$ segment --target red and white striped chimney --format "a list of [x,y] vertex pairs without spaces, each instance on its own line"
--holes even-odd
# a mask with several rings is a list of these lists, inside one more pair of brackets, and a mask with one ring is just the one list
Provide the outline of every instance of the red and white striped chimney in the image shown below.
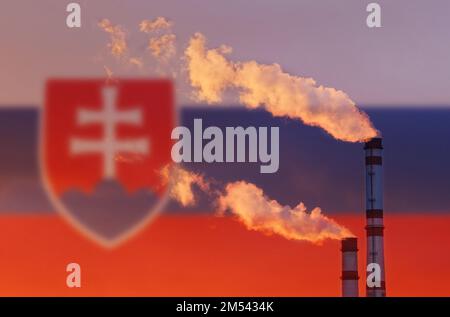
[[[379,287],[375,286],[369,287],[366,279],[366,296],[371,297],[383,297],[386,295],[385,278],[384,253],[384,248],[383,233],[384,229],[383,220],[383,189],[382,148],[382,139],[378,137],[372,139],[365,143],[365,158],[366,172],[365,176],[366,182],[366,216],[367,224],[366,228],[367,236],[367,261],[366,265],[373,263],[378,264],[380,268],[380,282]],[[367,272],[368,277],[371,272]]]
[[342,264],[342,274],[341,278],[342,282],[342,297],[359,297],[358,281],[359,277],[358,275],[357,246],[357,237],[349,237],[341,240]]

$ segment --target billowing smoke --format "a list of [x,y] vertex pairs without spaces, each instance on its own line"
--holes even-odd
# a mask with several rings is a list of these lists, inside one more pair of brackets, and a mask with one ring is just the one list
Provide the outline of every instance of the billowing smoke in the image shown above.
[[194,191],[194,186],[196,186],[201,190],[205,192],[209,190],[209,186],[208,182],[204,179],[202,175],[186,170],[179,166],[174,164],[172,165],[168,164],[161,170],[161,174],[164,184],[169,185],[169,193],[170,197],[177,201],[183,206],[191,206],[196,203],[196,199]]
[[232,50],[228,47],[224,46],[214,49],[207,49],[205,45],[205,37],[197,32],[191,39],[185,53],[190,83],[196,90],[196,100],[217,103],[221,101],[224,91],[232,87],[238,91],[241,103],[250,108],[263,107],[275,116],[284,116],[295,119],[299,119],[307,125],[320,127],[337,139],[352,142],[363,141],[374,137],[378,134],[366,114],[358,109],[353,101],[342,91],[318,85],[312,78],[304,78],[287,74],[278,64],[264,65],[254,61],[244,62],[232,62],[224,56]]
[[277,201],[272,200],[265,196],[262,190],[255,185],[243,181],[226,184],[225,191],[218,199],[219,205],[222,211],[229,210],[241,222],[249,229],[259,231],[268,234],[276,234],[291,240],[301,240],[318,243],[326,239],[341,239],[345,237],[353,236],[349,230],[341,226],[331,219],[322,214],[320,208],[314,208],[311,212],[307,211],[303,203],[299,203],[296,207],[282,206]]
[[148,48],[154,57],[161,60],[166,61],[175,55],[176,51],[175,46],[176,37],[175,34],[165,34],[160,36],[150,38]]
[[[136,57],[129,57],[128,53],[129,49],[126,39],[126,34],[123,28],[119,25],[113,25],[109,19],[103,19],[97,24],[101,29],[110,35],[110,42],[108,43],[108,47],[111,54],[112,55],[117,58],[121,61],[127,64],[135,66],[142,68],[144,64],[142,58]],[[105,66],[105,70],[109,79],[112,77],[112,71]]]
[[150,35],[147,47],[153,57],[162,62],[166,62],[175,55],[176,51],[175,43],[176,39],[176,35],[172,33],[171,29],[173,24],[172,22],[167,19],[163,17],[158,17],[153,20],[143,20],[140,24],[140,31],[146,33]]
[[287,239],[308,241],[314,243],[319,243],[326,239],[340,239],[353,236],[349,230],[322,214],[320,208],[315,208],[309,212],[302,202],[295,207],[283,206],[276,201],[270,199],[264,195],[263,191],[254,184],[243,181],[232,182],[227,184],[219,190],[213,190],[211,184],[215,180],[208,181],[201,175],[187,170],[178,165],[166,165],[161,172],[163,183],[169,185],[169,196],[184,206],[194,206],[197,202],[194,185],[200,190],[214,197],[216,204],[219,208],[219,214],[223,215],[226,211],[230,212],[249,229],[258,231],[268,234],[277,234]]
[[112,55],[116,57],[123,57],[126,53],[128,49],[125,32],[121,26],[112,24],[109,19],[102,19],[98,24],[99,27],[107,33],[110,34],[110,42],[108,46]]
[[[344,92],[331,88],[318,85],[313,79],[294,76],[284,72],[278,64],[264,65],[254,61],[242,62],[233,62],[225,58],[233,49],[223,45],[215,49],[207,49],[205,45],[206,41],[203,35],[197,33],[191,39],[185,51],[185,56],[190,83],[195,90],[195,99],[213,104],[221,102],[225,91],[231,88],[238,92],[241,103],[250,108],[262,107],[275,116],[283,116],[303,121],[307,125],[320,127],[337,139],[352,142],[363,141],[378,135],[366,114],[360,111],[355,104]],[[320,208],[315,208],[309,212],[302,202],[295,207],[284,206],[274,200],[269,199],[260,188],[253,184],[242,181],[229,183],[217,190],[212,190],[210,184],[202,175],[184,169],[178,165],[167,165],[160,172],[164,183],[169,186],[169,196],[184,206],[191,206],[197,204],[196,189],[200,190],[213,196],[222,213],[226,211],[230,212],[249,229],[263,232],[267,234],[276,234],[292,240],[302,240],[318,243],[326,239],[341,239],[352,235],[350,231],[322,214]],[[176,36],[171,32],[172,23],[160,16],[154,20],[145,20],[140,23],[140,31],[149,34],[148,50],[160,63],[176,55],[175,44]],[[139,67],[143,66],[141,58],[128,58],[125,33],[121,27],[112,25],[109,20],[105,19],[98,24],[104,31],[110,34],[110,47],[111,54]],[[118,156],[117,160],[123,162],[133,161],[137,158]],[[105,65],[105,70],[109,78],[114,74]]]
[[[187,72],[191,86],[195,89],[194,93],[197,100],[213,104],[221,102],[225,91],[230,88],[238,92],[240,102],[249,108],[262,107],[275,116],[287,117],[300,120],[308,125],[320,127],[337,139],[352,142],[361,142],[378,135],[378,131],[374,128],[367,115],[358,109],[353,101],[342,91],[319,85],[311,78],[305,78],[291,75],[283,71],[279,64],[264,65],[255,61],[241,62],[233,62],[225,57],[231,52],[231,48],[223,45],[215,49],[207,49],[205,36],[197,32],[190,40],[189,44],[185,51],[185,58],[187,62]],[[176,55],[176,36],[171,32],[172,22],[163,17],[159,17],[153,20],[143,20],[139,25],[140,30],[149,35],[147,48],[155,59],[162,65],[168,65],[167,61]],[[129,58],[126,54],[128,50],[125,33],[121,26],[112,24],[108,19],[103,19],[98,25],[111,36],[108,46],[112,55],[120,58],[130,64],[143,68],[143,58],[133,57]],[[180,70],[172,70],[172,75],[176,77]]]
[[149,33],[165,29],[170,29],[172,26],[172,22],[167,19],[164,17],[158,17],[153,20],[144,20],[139,24],[139,28],[141,32]]

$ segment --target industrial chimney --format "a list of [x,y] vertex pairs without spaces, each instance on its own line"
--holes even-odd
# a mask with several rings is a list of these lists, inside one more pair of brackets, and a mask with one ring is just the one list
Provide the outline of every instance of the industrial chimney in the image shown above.
[[357,237],[351,237],[349,238],[345,238],[341,240],[342,264],[342,274],[341,278],[342,282],[342,297],[359,297],[358,283],[359,275],[358,277],[357,244]]
[[[366,296],[371,297],[382,297],[386,296],[385,279],[384,252],[383,229],[384,231],[383,218],[383,197],[382,152],[382,139],[378,137],[372,139],[365,143],[365,159],[366,171],[365,175],[366,183],[366,218],[367,224],[366,228],[367,236],[367,265],[374,263],[380,267],[380,275],[379,286],[369,287],[366,279]],[[366,272],[368,276],[372,272]]]

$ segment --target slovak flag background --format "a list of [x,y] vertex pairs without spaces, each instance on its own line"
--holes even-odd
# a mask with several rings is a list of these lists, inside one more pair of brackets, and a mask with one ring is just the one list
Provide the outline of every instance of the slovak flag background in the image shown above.
[[[339,241],[325,241],[321,246],[249,230],[231,216],[218,217],[206,197],[200,197],[197,206],[183,209],[174,200],[163,204],[159,213],[155,213],[167,190],[158,178],[158,169],[170,161],[170,133],[175,124],[192,128],[194,118],[202,118],[204,126],[280,126],[280,170],[273,174],[259,174],[259,165],[248,163],[187,163],[186,168],[224,182],[244,180],[257,184],[270,197],[291,207],[303,200],[310,208],[320,206],[324,213],[350,229],[359,239],[360,290],[364,290],[365,246],[365,213],[363,203],[364,156],[362,145],[338,142],[317,128],[304,126],[298,121],[272,117],[268,112],[231,107],[215,108],[183,105],[177,124],[170,82],[146,80],[111,82],[88,80],[53,80],[48,83],[46,104],[29,107],[2,107],[0,111],[0,222],[0,295],[7,296],[340,296],[341,253]],[[450,238],[450,198],[448,188],[450,151],[443,143],[450,135],[450,112],[446,110],[367,109],[371,118],[384,135],[385,149],[385,253],[388,296],[449,296]],[[74,262],[81,266],[81,288],[68,288],[66,266]],[[111,121],[116,124],[115,133],[106,130]]]

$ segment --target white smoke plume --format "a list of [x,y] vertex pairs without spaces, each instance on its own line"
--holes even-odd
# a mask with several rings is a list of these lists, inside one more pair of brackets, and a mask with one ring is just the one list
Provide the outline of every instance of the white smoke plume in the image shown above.
[[187,69],[191,86],[196,89],[196,100],[217,103],[222,101],[223,92],[231,87],[238,91],[240,100],[246,107],[251,108],[263,107],[275,116],[284,116],[294,119],[299,119],[307,125],[321,127],[336,139],[351,142],[361,142],[376,136],[378,133],[365,113],[359,110],[349,96],[342,91],[318,85],[312,78],[304,78],[288,74],[277,64],[266,65],[260,64],[255,61],[241,62],[232,62],[224,56],[232,50],[228,47],[223,46],[217,49],[207,49],[205,36],[197,32],[190,40],[189,45],[185,51],[185,57],[187,61]]
[[296,207],[282,206],[277,201],[269,199],[260,188],[253,184],[242,181],[226,184],[224,195],[219,196],[218,202],[222,211],[229,210],[241,222],[250,230],[254,230],[269,234],[276,234],[291,240],[302,240],[314,243],[319,243],[326,239],[341,239],[346,237],[353,236],[349,230],[341,226],[331,219],[322,214],[320,208],[315,208],[309,213],[303,203],[298,204]]
[[112,55],[119,58],[124,56],[128,49],[125,32],[121,26],[112,24],[109,19],[103,19],[97,24],[101,29],[110,35],[110,42],[108,46]]
[[160,62],[166,62],[176,54],[176,45],[175,47],[176,36],[171,30],[173,23],[167,19],[163,17],[158,17],[153,20],[143,20],[140,24],[140,31],[146,33],[150,35],[147,48],[150,52],[154,58],[156,58]]
[[174,56],[176,52],[175,44],[176,38],[175,34],[166,34],[156,37],[152,37],[149,41],[148,48],[153,56],[158,59],[166,61]]
[[[317,85],[313,79],[294,76],[284,72],[278,64],[266,65],[253,61],[245,62],[233,62],[225,58],[233,49],[223,45],[215,49],[207,49],[205,37],[197,32],[191,39],[185,53],[190,84],[196,89],[196,99],[210,103],[220,103],[225,90],[232,88],[239,93],[240,101],[249,108],[263,107],[275,116],[285,116],[290,118],[299,119],[308,125],[321,127],[337,139],[353,142],[363,141],[378,134],[367,116],[357,108],[352,100],[342,91]],[[222,212],[228,210],[249,229],[263,232],[267,234],[277,234],[291,240],[302,240],[318,243],[326,239],[341,239],[352,235],[350,231],[322,214],[320,208],[315,208],[309,212],[302,202],[293,208],[281,205],[277,201],[269,199],[260,188],[253,184],[242,181],[227,184],[218,191],[212,190],[209,182],[200,174],[186,170],[177,165],[167,165],[160,172],[163,182],[169,186],[169,195],[183,206],[191,206],[197,203],[195,188],[214,196]],[[175,55],[175,36],[170,30],[172,23],[163,18],[158,18],[152,21],[145,20],[140,23],[140,31],[150,34],[148,49],[159,62]],[[108,45],[113,55],[142,68],[142,58],[125,58],[128,50],[124,32],[121,27],[113,25],[105,18],[98,25],[111,35],[111,41]],[[123,162],[133,161],[137,158],[118,156],[117,160]],[[114,74],[106,65],[105,70],[109,78]]]
[[172,26],[172,22],[167,19],[164,17],[157,17],[156,19],[152,20],[144,20],[139,24],[139,28],[141,32],[149,33],[165,29],[170,29]]
[[194,186],[205,193],[213,195],[219,208],[219,215],[223,215],[227,211],[231,212],[234,216],[250,230],[254,230],[269,234],[276,234],[290,240],[301,240],[319,244],[326,239],[340,239],[354,235],[348,229],[340,225],[333,220],[323,215],[320,208],[315,208],[309,212],[303,203],[299,203],[296,207],[282,206],[277,201],[269,199],[260,188],[253,184],[243,181],[239,181],[226,184],[223,190],[212,190],[210,182],[205,180],[203,175],[189,171],[177,165],[168,164],[160,171],[164,184],[169,184],[169,196],[184,206],[194,206],[197,202]]
[[183,206],[191,206],[196,203],[196,199],[194,191],[194,185],[198,187],[201,190],[205,192],[209,190],[209,184],[202,175],[186,170],[181,167],[177,165],[172,165],[168,164],[161,171],[163,183],[169,185],[169,196],[179,202]]

